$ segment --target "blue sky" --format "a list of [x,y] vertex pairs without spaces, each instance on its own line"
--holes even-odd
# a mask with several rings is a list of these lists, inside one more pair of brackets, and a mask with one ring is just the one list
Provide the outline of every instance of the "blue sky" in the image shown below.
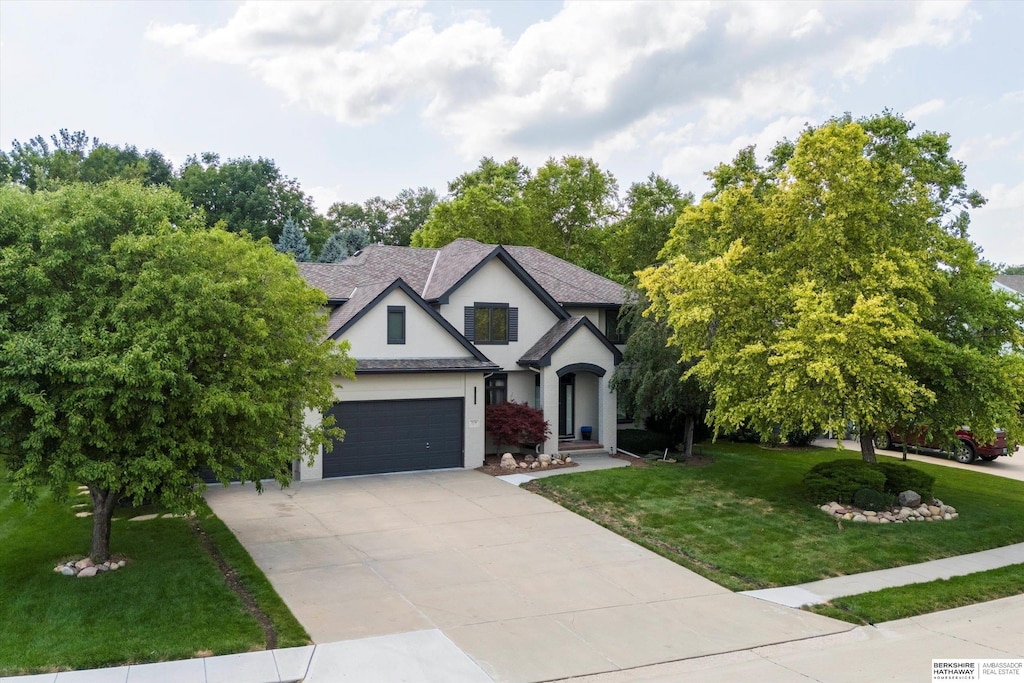
[[925,128],[951,133],[954,155],[966,164],[968,182],[991,201],[973,214],[971,234],[989,260],[1024,264],[1024,48],[1018,32],[1024,24],[1024,3],[814,3],[498,3],[350,3],[18,2],[0,1],[0,146],[63,128],[82,129],[104,141],[158,149],[180,164],[188,154],[214,150],[224,156],[270,156],[325,209],[333,201],[395,195],[401,188],[427,185],[443,193],[447,182],[485,156],[517,156],[532,168],[562,154],[587,154],[616,176],[622,189],[656,171],[697,195],[708,187],[702,173],[752,143],[764,154],[774,141],[846,110],[860,117],[891,107]]

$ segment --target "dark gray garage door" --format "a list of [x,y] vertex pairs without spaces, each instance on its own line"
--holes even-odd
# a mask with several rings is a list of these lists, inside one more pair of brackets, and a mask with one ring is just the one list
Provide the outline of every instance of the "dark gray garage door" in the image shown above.
[[333,451],[324,456],[323,473],[324,478],[363,474],[459,467],[463,467],[463,398],[442,399],[347,402],[336,403],[329,413],[346,432],[343,442],[336,442]]

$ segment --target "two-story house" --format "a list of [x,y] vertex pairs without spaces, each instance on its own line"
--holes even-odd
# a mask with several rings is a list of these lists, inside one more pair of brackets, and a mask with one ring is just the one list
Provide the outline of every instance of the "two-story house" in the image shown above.
[[322,453],[313,466],[302,465],[299,478],[308,480],[345,475],[482,465],[486,446],[484,414],[486,404],[515,400],[542,409],[553,431],[543,448],[546,453],[558,452],[560,440],[580,440],[587,431],[596,445],[614,452],[617,426],[616,398],[608,383],[621,356],[615,329],[625,293],[619,284],[532,247],[487,245],[461,238],[440,249],[371,245],[339,264],[298,264],[308,282],[326,293],[331,310],[327,333],[330,338],[347,340],[357,364],[356,379],[338,383],[333,414],[347,435],[330,453]]

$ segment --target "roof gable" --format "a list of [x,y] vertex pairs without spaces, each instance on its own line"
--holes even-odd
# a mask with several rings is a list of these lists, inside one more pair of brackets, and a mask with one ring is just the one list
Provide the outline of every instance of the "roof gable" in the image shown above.
[[573,316],[572,318],[558,322],[527,351],[518,361],[520,366],[543,367],[551,364],[552,356],[570,338],[578,331],[582,329],[588,330],[612,353],[615,365],[619,364],[622,359],[621,353],[596,327],[589,319],[583,316]]
[[995,278],[996,282],[1020,294],[1024,294],[1024,275],[1000,275]]
[[453,338],[476,360],[489,363],[489,359],[474,345],[472,344],[422,298],[403,280],[399,278],[390,283],[378,283],[357,287],[350,299],[330,316],[328,327],[328,338],[337,339],[376,306],[386,299],[391,293],[397,290],[404,292],[413,303]]
[[447,277],[448,281],[454,280],[442,291],[437,291],[444,285],[439,284],[438,288],[431,287],[430,296],[424,297],[430,300],[435,300],[442,304],[446,304],[453,292],[462,286],[489,263],[496,261],[503,263],[540,301],[559,318],[564,320],[571,317],[553,297],[501,246],[490,247],[489,252],[481,258],[475,254],[474,263],[456,279],[452,278],[450,272]]

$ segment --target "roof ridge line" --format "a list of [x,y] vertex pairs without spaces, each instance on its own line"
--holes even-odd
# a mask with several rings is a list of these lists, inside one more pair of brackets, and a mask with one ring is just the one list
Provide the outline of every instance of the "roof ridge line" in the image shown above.
[[429,286],[433,276],[438,261],[440,256],[441,250],[437,249],[427,278],[423,287],[423,291],[420,294],[421,297],[426,298],[426,294],[429,289]]

